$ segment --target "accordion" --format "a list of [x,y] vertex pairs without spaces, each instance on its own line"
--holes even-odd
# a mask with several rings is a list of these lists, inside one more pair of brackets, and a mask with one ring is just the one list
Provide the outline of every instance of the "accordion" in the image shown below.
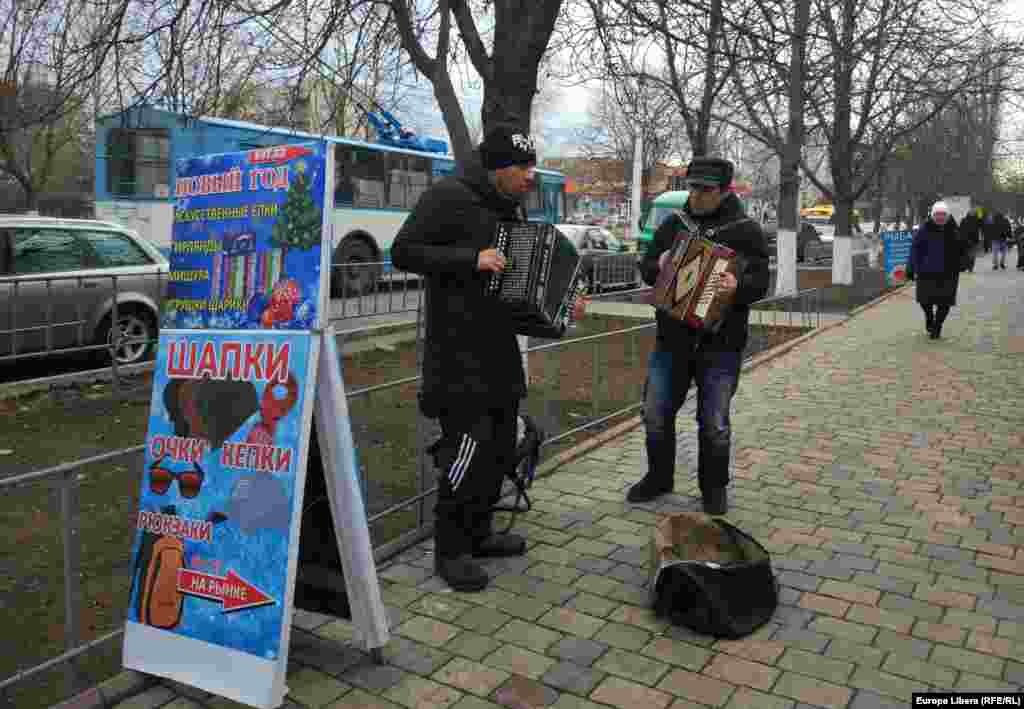
[[677,239],[664,266],[659,273],[653,290],[653,305],[660,310],[696,329],[714,332],[720,327],[732,303],[734,291],[727,295],[718,292],[718,283],[723,273],[733,273],[738,278],[739,257],[734,250],[712,241],[707,235],[713,235],[717,230],[702,233],[699,227],[686,215],[680,215],[688,233]]
[[505,257],[506,265],[503,273],[489,273],[485,282],[485,294],[498,300],[505,306],[513,320],[518,334],[549,338],[561,338],[569,325],[574,302],[581,291],[580,258],[572,242],[552,225],[518,222],[499,222],[490,245]]

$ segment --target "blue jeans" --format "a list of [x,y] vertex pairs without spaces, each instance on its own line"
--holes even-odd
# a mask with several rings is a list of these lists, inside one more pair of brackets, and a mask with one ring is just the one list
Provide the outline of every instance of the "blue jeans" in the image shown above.
[[1005,240],[993,240],[992,244],[993,264],[993,268],[1001,267],[1005,267],[1005,261],[1008,248],[1008,242]]
[[676,448],[675,420],[692,383],[696,382],[698,398],[696,419],[698,426],[698,479],[702,490],[728,485],[731,440],[730,413],[731,400],[737,388],[742,360],[740,352],[699,349],[692,352],[663,350],[659,341],[658,348],[651,354],[644,398],[643,414],[646,430],[646,444],[650,477],[661,482],[674,479]]

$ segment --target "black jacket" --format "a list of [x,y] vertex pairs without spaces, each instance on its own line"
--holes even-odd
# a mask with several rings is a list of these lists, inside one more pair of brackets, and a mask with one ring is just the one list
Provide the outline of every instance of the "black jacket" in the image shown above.
[[973,211],[969,211],[964,217],[959,226],[959,235],[962,242],[969,247],[977,246],[981,241],[981,234],[982,222]]
[[[769,254],[766,237],[756,221],[745,218],[740,201],[734,194],[727,194],[716,212],[709,215],[697,216],[689,212],[689,204],[683,209],[703,229],[736,223],[714,235],[714,241],[735,250],[741,258],[741,271],[734,303],[717,333],[704,335],[659,310],[656,314],[658,338],[665,347],[689,349],[700,343],[713,348],[740,351],[744,349],[748,337],[749,305],[764,297],[770,285]],[[682,230],[682,220],[673,214],[659,226],[640,266],[643,279],[649,285],[654,285],[658,274],[658,260],[661,254],[670,248]]]
[[484,298],[485,275],[477,270],[478,254],[489,248],[499,220],[522,220],[518,202],[503,197],[480,168],[466,174],[441,180],[424,192],[397,235],[391,251],[394,267],[426,276],[426,319],[421,406],[426,416],[436,416],[442,407],[456,405],[460,407],[491,407],[524,397],[527,387],[519,348],[512,321],[495,300]]
[[918,302],[925,305],[932,304],[952,306],[956,304],[959,275],[967,246],[960,236],[960,230],[953,218],[949,217],[946,223],[940,227],[930,218],[917,229],[913,236],[907,274],[909,278],[917,281],[916,298]]
[[992,214],[986,215],[982,227],[985,239],[989,242],[1009,240],[1012,236],[1012,227],[1005,215],[1000,212]]

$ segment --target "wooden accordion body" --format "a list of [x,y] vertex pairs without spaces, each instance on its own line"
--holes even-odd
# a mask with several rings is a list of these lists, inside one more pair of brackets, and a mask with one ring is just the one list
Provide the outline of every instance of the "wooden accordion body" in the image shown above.
[[536,337],[559,338],[564,334],[570,322],[574,302],[581,291],[580,258],[572,242],[552,225],[520,222],[499,222],[490,246],[496,249],[507,259],[504,272],[487,274],[484,294],[498,299],[507,309],[514,321],[517,333]]
[[739,278],[739,255],[732,249],[717,243],[708,237],[714,234],[714,230],[705,233],[686,215],[680,215],[686,231],[678,236],[663,267],[659,273],[654,287],[653,304],[658,309],[696,329],[713,332],[717,331],[731,307],[735,291],[727,295],[720,293],[717,287],[722,274],[728,272]]

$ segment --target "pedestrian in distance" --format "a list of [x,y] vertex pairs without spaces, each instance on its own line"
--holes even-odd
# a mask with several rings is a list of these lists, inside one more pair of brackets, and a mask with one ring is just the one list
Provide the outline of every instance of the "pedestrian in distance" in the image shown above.
[[908,278],[916,281],[916,297],[925,314],[926,330],[930,339],[939,339],[944,321],[955,304],[960,271],[963,258],[964,244],[959,235],[957,226],[945,202],[939,201],[932,206],[930,216],[916,231],[912,240],[908,273]]
[[982,228],[981,209],[977,208],[968,211],[959,225],[959,233],[964,247],[964,258],[961,271],[973,272],[976,262],[977,251],[982,239]]
[[1001,212],[994,210],[988,212],[983,223],[983,229],[986,238],[991,244],[993,260],[993,270],[1005,269],[1006,254],[1009,242],[1012,238],[1012,227],[1006,216]]
[[[747,342],[750,305],[765,296],[769,285],[769,254],[766,237],[756,221],[747,217],[737,196],[727,191],[733,180],[734,164],[721,158],[695,157],[687,167],[686,182],[689,193],[683,210],[702,230],[716,228],[713,240],[737,251],[744,266],[737,277],[725,272],[718,287],[734,293],[733,305],[716,333],[700,331],[658,309],[655,351],[650,356],[643,403],[648,471],[645,476],[627,491],[628,502],[647,502],[674,490],[676,447],[675,419],[693,382],[697,387],[698,477],[704,512],[717,516],[727,512],[731,437],[730,408],[739,380],[743,351]],[[682,219],[674,213],[659,226],[641,262],[642,277],[648,285],[654,285],[676,239],[686,235]]]
[[[426,327],[419,410],[428,418],[439,419],[442,435],[431,451],[440,474],[435,512],[435,571],[454,591],[482,591],[490,580],[477,558],[513,556],[525,553],[526,541],[520,534],[494,532],[493,520],[504,477],[514,471],[519,405],[528,390],[512,315],[495,299],[486,298],[484,290],[488,275],[504,271],[507,259],[491,245],[499,221],[526,221],[521,202],[534,187],[536,156],[533,140],[518,131],[502,128],[491,131],[479,147],[480,165],[464,168],[459,175],[440,180],[423,193],[395,238],[391,257],[396,268],[424,275],[426,284]],[[576,301],[575,318],[583,317],[583,299]]]
[[1014,230],[1014,238],[1017,250],[1017,270],[1024,270],[1024,220],[1018,222],[1018,224]]

